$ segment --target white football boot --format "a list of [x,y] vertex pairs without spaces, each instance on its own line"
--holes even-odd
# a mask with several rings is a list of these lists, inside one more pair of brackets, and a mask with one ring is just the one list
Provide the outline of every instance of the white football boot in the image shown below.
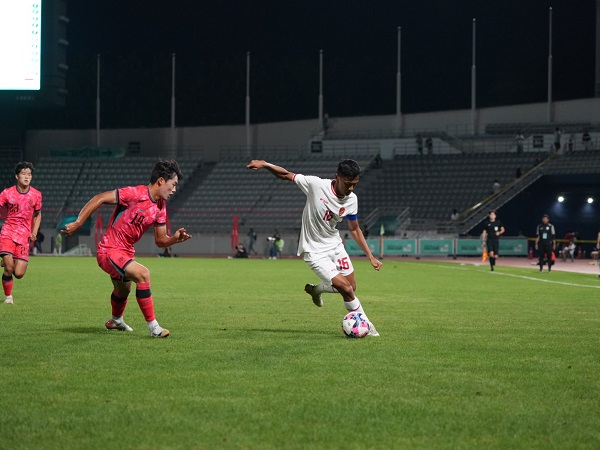
[[305,292],[311,295],[313,303],[318,307],[322,307],[323,303],[321,295],[314,292],[315,285],[313,284],[306,284],[304,290],[305,288]]
[[110,330],[129,331],[133,331],[133,329],[122,320],[118,321],[111,319],[105,323],[106,330]]
[[5,304],[14,304],[14,303],[12,295],[8,295],[10,296],[6,296],[4,303]]

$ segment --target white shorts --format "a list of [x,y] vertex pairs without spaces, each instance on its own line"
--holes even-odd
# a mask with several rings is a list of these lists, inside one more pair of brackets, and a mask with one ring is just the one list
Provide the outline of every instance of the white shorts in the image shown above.
[[354,271],[352,263],[342,243],[336,249],[327,253],[303,253],[303,259],[318,277],[325,282],[329,282],[339,274],[346,276],[350,275]]

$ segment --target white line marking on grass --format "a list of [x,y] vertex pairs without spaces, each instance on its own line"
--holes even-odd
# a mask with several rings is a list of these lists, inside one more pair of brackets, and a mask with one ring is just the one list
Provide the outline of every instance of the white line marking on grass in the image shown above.
[[[512,277],[541,282],[564,285],[568,286],[577,287],[589,288],[596,289],[600,289],[600,286],[578,284],[545,279],[536,278],[532,277],[506,273],[498,272],[495,271],[493,272],[485,270],[475,270],[475,272],[484,273],[489,273],[495,276],[499,276],[499,275]],[[430,266],[447,269],[456,270],[461,270],[465,271],[468,270],[472,272],[473,270],[461,267],[457,267],[449,265],[441,265],[427,264]],[[408,264],[414,264],[416,265],[421,263],[417,263],[405,262]],[[474,266],[478,266],[476,263]]]

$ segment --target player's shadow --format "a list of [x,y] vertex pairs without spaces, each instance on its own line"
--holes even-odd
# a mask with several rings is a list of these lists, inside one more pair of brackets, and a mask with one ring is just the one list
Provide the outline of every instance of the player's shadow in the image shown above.
[[305,330],[283,329],[259,328],[249,328],[251,329],[235,330],[238,331],[263,332],[264,333],[277,333],[300,334],[322,335],[326,336],[337,335],[338,333],[332,331],[330,332],[316,332],[313,330]]
[[101,328],[95,326],[93,327],[89,326],[91,327],[70,327],[62,328],[62,331],[69,333],[78,334],[98,334],[103,333],[106,331]]

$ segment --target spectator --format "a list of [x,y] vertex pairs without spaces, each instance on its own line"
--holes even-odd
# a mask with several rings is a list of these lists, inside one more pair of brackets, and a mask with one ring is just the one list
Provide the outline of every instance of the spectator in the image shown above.
[[249,255],[245,248],[243,244],[239,243],[236,248],[236,253],[234,256],[234,258],[247,258],[250,256]]
[[254,248],[257,238],[257,233],[251,227],[247,235],[248,237],[248,249],[247,251],[249,255],[253,252],[255,253],[253,254],[258,254]]
[[493,193],[497,193],[500,190],[501,186],[498,180],[496,178],[492,186],[492,191]]
[[59,232],[56,237],[55,240],[54,254],[62,254],[62,234]]
[[517,179],[521,177],[522,176],[522,172],[520,167],[517,167],[516,172],[516,177]]
[[450,217],[452,221],[456,220],[459,216],[459,214],[456,208],[455,207],[452,211],[451,215]]
[[433,142],[431,137],[427,137],[426,141],[425,141],[427,149],[427,153],[428,155],[432,155],[433,153]]
[[571,134],[568,140],[568,150],[569,152],[573,152],[574,148],[574,136],[572,135]]
[[418,153],[422,156],[423,154],[423,139],[420,134],[417,134],[416,142],[417,146]]
[[574,262],[575,248],[575,242],[571,241],[566,245],[565,245],[561,253],[562,261],[565,262],[568,257],[571,261]]
[[379,168],[382,166],[383,162],[383,161],[380,154],[378,153],[375,158],[374,160],[375,168]]
[[561,131],[559,127],[556,127],[554,133],[554,148],[556,152],[559,152],[561,148],[562,131]]
[[515,139],[517,147],[517,153],[519,154],[523,153],[524,143],[525,139],[521,132],[519,132],[516,137]]
[[590,150],[591,148],[591,137],[588,131],[589,130],[584,130],[584,132],[582,136],[582,143],[584,147],[585,150]]
[[39,253],[42,253],[42,244],[44,240],[44,234],[40,231],[39,230],[37,234],[37,238],[34,242],[33,250],[33,254],[36,255]]

